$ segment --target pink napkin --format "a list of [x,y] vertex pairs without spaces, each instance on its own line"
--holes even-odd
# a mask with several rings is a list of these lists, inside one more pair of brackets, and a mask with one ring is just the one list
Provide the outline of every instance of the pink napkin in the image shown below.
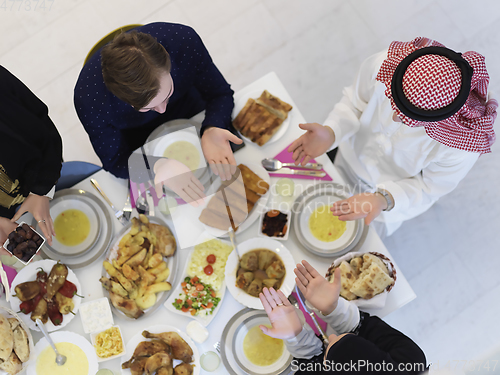
[[[332,179],[327,173],[325,177],[320,178],[316,177],[301,175],[294,175],[280,174],[278,170],[277,172],[268,172],[274,177],[285,177],[297,179],[316,179],[326,181],[332,181]],[[289,145],[274,157],[276,159],[284,163],[294,163],[293,157],[293,153],[287,152]],[[310,162],[313,163],[317,163],[313,158]]]
[[[130,182],[130,186],[131,204],[132,208],[136,208],[136,202],[139,196],[139,194],[146,198],[145,194],[146,190],[145,185],[143,184],[139,184],[139,185],[131,181]],[[161,196],[159,199],[157,196],[154,188],[153,187],[149,187],[153,200],[155,206],[158,206],[159,200],[160,202]],[[185,204],[186,202],[180,198],[178,197],[177,196],[176,200],[179,205]]]
[[[321,335],[321,334],[317,329],[314,323],[309,314],[309,313],[304,310],[299,297],[295,292],[290,293],[296,298],[298,302],[299,308],[304,314],[305,319],[306,321],[311,327],[317,335]],[[315,316],[319,324],[326,333],[326,331],[327,323],[320,319],[316,313]]]
[[4,271],[6,272],[9,283],[9,285],[11,285],[13,280],[17,274],[17,272],[15,269],[5,265],[3,265]]

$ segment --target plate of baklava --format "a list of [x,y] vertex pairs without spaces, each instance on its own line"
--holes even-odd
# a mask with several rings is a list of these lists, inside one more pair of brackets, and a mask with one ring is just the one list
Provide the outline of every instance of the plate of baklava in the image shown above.
[[247,163],[238,165],[237,170],[231,180],[226,181],[216,180],[210,189],[213,193],[200,208],[199,220],[204,224],[206,230],[215,237],[227,237],[231,227],[237,234],[244,231],[258,218],[265,208],[269,195],[270,177],[268,172],[261,166],[257,164]]
[[233,112],[233,125],[239,132],[245,140],[255,143],[260,146],[271,143],[279,139],[286,131],[290,123],[289,113],[293,108],[292,106],[266,90],[259,90],[250,92],[242,97],[235,104]]

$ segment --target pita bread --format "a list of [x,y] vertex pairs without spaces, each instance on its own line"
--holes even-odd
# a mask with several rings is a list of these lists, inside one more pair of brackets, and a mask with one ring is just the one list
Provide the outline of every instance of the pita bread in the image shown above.
[[350,291],[351,288],[356,280],[356,275],[350,264],[343,260],[339,266],[341,273],[341,288],[340,295],[348,300],[353,300],[358,297]]
[[14,343],[14,339],[11,324],[6,317],[0,314],[0,359],[3,361],[7,361],[11,355],[13,349]]
[[363,258],[361,257],[356,257],[352,259],[351,258],[350,264],[353,269],[356,273],[356,275],[359,275],[361,273],[361,269],[363,264]]
[[15,375],[16,374],[22,370],[22,364],[20,360],[17,356],[15,352],[11,352],[7,360],[1,363],[0,364],[0,369],[1,369],[7,372],[11,375]]
[[14,331],[14,350],[20,361],[24,363],[24,362],[28,361],[30,354],[29,343],[28,336],[25,330],[19,325]]
[[380,258],[372,254],[367,253],[363,255],[363,265],[361,269],[361,273],[362,272],[368,269],[371,265],[373,263],[377,264],[380,268],[382,270],[389,276],[389,272],[386,265],[384,263]]
[[369,268],[362,272],[359,277],[354,283],[349,291],[360,297],[365,299],[369,299],[382,292],[390,285],[393,283],[393,279],[382,269],[379,266],[376,262],[372,262]]
[[19,321],[15,318],[8,318],[9,323],[10,321],[11,326],[11,330],[13,331],[20,325]]

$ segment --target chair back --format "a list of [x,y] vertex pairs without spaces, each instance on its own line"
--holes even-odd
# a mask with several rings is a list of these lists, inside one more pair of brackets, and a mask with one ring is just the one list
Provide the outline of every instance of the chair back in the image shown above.
[[69,188],[80,182],[91,175],[102,169],[102,167],[91,163],[80,161],[69,161],[63,163],[61,171],[61,175],[56,185],[56,191]]
[[84,61],[84,66],[90,58],[100,49],[105,45],[111,41],[116,35],[130,30],[137,27],[144,26],[141,24],[129,24],[131,25],[126,25],[116,29],[111,32],[99,40],[93,47],[87,55]]

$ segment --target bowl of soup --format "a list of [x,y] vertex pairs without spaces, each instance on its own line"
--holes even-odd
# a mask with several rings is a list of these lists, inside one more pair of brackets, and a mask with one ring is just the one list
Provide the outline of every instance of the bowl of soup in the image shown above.
[[187,130],[181,130],[162,136],[157,142],[153,152],[154,156],[164,157],[176,160],[184,164],[193,172],[206,166],[201,146],[200,140],[195,133]]

